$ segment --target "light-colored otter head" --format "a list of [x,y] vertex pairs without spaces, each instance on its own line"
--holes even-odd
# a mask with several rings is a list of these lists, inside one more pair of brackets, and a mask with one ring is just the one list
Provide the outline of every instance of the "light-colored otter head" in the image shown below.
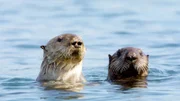
[[77,82],[82,81],[83,77],[82,76],[82,61],[84,57],[86,49],[82,40],[79,36],[72,34],[62,34],[50,40],[45,46],[43,45],[40,47],[43,49],[44,53],[43,58],[44,58],[42,63],[41,66],[41,70],[37,80],[42,81],[47,80],[45,81],[52,80],[57,80],[65,82]]
[[109,57],[109,61],[108,78],[110,80],[118,80],[131,77],[143,76],[147,76],[148,74],[148,59],[149,55],[145,55],[141,49],[137,48],[130,47],[126,47],[121,49],[120,49],[111,56],[110,54]]
[[68,60],[67,61],[71,60],[71,62],[80,62],[83,58],[85,54],[85,47],[83,42],[81,38],[76,35],[72,34],[64,34],[59,36],[58,36],[52,39],[48,42],[46,46],[41,46],[41,47],[44,51],[44,57],[47,57],[48,58],[48,62],[51,63],[56,61],[56,62],[60,61],[64,61]]

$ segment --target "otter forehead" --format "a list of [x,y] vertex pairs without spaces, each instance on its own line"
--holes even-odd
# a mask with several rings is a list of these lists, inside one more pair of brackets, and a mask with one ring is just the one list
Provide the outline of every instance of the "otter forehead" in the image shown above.
[[141,49],[140,48],[128,47],[124,47],[126,48],[118,49],[124,51],[130,51],[128,52],[133,51],[141,51]]
[[71,42],[75,41],[79,41],[83,43],[82,39],[78,36],[74,34],[64,34],[57,36],[51,39],[47,44],[47,47],[49,45],[53,45],[53,42],[55,44],[61,42],[62,41]]
[[78,41],[82,41],[82,39],[78,36],[74,34],[64,34],[60,35],[56,38],[60,38],[68,40]]
[[126,53],[124,55],[130,54],[128,55],[133,54],[143,53],[141,49],[140,48],[128,47],[124,47],[126,48],[122,48],[117,51],[116,54],[121,55],[119,54]]

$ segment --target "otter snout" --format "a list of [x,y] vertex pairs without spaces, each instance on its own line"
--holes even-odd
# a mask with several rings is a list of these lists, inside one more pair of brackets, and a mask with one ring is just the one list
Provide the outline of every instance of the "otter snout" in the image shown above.
[[129,52],[128,54],[127,52],[126,59],[130,61],[134,61],[137,60],[138,57],[136,53],[134,52]]
[[75,41],[70,44],[76,48],[80,48],[81,47],[83,43],[80,41]]

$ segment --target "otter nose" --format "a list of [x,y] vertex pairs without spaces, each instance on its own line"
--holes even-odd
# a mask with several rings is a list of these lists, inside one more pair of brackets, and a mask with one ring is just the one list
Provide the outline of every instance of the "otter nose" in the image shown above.
[[137,59],[137,55],[134,53],[132,54],[128,54],[126,57],[127,60],[132,61],[136,60]]
[[82,42],[78,41],[73,42],[71,44],[76,48],[80,48],[82,46]]

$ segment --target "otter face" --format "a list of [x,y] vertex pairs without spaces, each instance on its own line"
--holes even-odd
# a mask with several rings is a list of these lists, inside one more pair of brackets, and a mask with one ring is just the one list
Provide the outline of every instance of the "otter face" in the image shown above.
[[149,55],[145,55],[142,51],[141,49],[137,48],[130,47],[126,47],[126,48],[119,49],[118,51],[111,56],[110,54],[109,57],[109,70],[108,77],[111,79],[117,79],[130,77],[141,76],[147,76],[148,74],[148,59]]
[[60,58],[61,59],[71,59],[80,60],[78,61],[82,60],[85,54],[85,47],[83,42],[81,38],[76,35],[72,34],[64,34],[59,36],[58,36],[52,39],[48,42],[46,46],[41,46],[44,50],[44,57],[48,57],[51,61],[54,59]]

